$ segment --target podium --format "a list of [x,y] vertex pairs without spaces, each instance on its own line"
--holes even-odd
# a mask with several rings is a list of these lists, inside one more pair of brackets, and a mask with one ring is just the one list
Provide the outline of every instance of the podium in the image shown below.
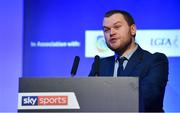
[[18,107],[18,112],[139,112],[139,81],[138,77],[102,77],[70,78],[25,78],[21,77],[23,78],[19,78],[19,84]]

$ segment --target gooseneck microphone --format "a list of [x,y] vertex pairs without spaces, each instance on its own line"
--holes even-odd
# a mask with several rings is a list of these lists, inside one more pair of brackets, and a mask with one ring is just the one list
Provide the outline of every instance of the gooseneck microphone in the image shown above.
[[94,76],[99,76],[99,64],[100,58],[97,54],[94,59]]
[[73,78],[76,74],[78,67],[80,59],[80,57],[79,56],[75,56],[73,64],[71,71],[71,75]]

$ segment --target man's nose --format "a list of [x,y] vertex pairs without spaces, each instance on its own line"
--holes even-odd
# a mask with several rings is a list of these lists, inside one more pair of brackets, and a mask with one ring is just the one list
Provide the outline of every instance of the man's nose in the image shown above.
[[110,30],[110,35],[114,35],[115,34],[115,30],[116,29],[112,28]]

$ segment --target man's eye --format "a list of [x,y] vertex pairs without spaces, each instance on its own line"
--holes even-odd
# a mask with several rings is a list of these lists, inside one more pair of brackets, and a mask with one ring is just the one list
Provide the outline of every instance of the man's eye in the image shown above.
[[114,29],[118,29],[122,26],[114,26]]
[[110,30],[108,29],[104,29],[104,32],[108,32]]

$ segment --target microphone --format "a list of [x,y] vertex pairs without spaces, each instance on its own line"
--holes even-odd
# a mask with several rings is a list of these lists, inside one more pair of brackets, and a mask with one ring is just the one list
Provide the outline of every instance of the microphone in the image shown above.
[[80,58],[79,56],[75,56],[73,64],[71,71],[71,75],[73,78],[76,74],[77,70],[79,64]]
[[94,76],[99,76],[99,62],[100,58],[97,54],[94,59]]

